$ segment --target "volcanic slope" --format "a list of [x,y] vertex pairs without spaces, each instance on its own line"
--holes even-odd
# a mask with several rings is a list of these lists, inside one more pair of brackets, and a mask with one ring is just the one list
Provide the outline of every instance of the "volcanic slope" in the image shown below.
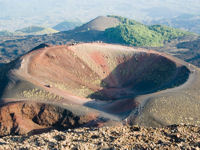
[[200,73],[198,68],[169,55],[150,50],[132,48],[123,46],[100,43],[81,43],[83,44],[60,46],[46,46],[39,49],[35,49],[21,57],[1,68],[1,99],[0,120],[1,126],[0,131],[0,135],[16,134],[33,133],[43,131],[50,128],[71,128],[85,126],[100,126],[108,124],[119,124],[123,123],[136,124],[147,126],[162,126],[182,123],[200,125],[200,117],[196,114],[200,113],[199,106],[200,96],[198,95],[200,82],[199,75]]
[[116,18],[107,16],[99,16],[94,19],[85,24],[80,27],[76,28],[75,31],[83,31],[81,32],[91,30],[100,31],[104,31],[109,28],[114,27],[115,27],[120,24],[120,20]]

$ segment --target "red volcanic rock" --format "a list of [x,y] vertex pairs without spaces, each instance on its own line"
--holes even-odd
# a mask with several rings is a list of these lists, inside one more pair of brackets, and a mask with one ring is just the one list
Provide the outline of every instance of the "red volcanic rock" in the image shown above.
[[61,107],[56,106],[54,105],[37,103],[33,102],[16,102],[14,103],[6,104],[0,108],[0,134],[1,136],[5,135],[16,134],[39,133],[48,129],[53,128],[59,129],[79,127],[87,123],[91,120],[95,119],[99,116],[92,115],[94,116],[88,115],[89,116],[86,115],[82,117],[81,116],[77,116],[73,114],[69,111]]
[[39,125],[32,121],[32,118],[37,115],[40,109],[38,106],[40,105],[38,104],[30,104],[28,105],[24,103],[14,103],[12,104],[8,104],[1,107],[0,112],[0,120],[1,124],[0,131],[0,135],[19,134],[23,134],[28,132],[32,130],[33,129],[40,129],[43,127]]

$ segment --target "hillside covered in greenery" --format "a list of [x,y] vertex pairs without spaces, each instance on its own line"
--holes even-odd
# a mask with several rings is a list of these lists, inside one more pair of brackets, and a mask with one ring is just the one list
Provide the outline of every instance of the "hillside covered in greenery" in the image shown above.
[[55,33],[59,32],[51,28],[47,28],[38,26],[28,26],[30,27],[23,28],[15,31],[15,34],[18,35],[38,35],[49,34]]
[[13,32],[8,31],[6,30],[0,31],[0,35],[1,37],[6,36],[21,36],[34,35],[38,35],[51,34],[59,32],[60,31],[54,30],[56,29],[42,27],[38,26],[28,26],[28,27],[17,30]]
[[109,42],[114,43],[126,44],[134,46],[147,46],[156,47],[163,46],[164,42],[167,41],[178,38],[183,36],[193,34],[188,32],[173,28],[162,25],[156,25],[148,26],[132,20],[125,18],[117,16],[112,16],[118,18],[120,21],[120,25],[119,25],[115,27],[106,29],[104,33],[104,36]]

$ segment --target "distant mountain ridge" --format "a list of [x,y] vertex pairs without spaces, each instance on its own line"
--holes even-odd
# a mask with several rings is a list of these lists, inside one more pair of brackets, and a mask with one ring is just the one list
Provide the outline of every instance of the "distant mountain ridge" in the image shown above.
[[15,32],[5,31],[0,31],[0,36],[19,36],[34,35],[40,35],[47,34],[51,34],[59,32],[60,31],[55,30],[51,28],[47,28],[38,26],[30,26],[28,27],[16,30]]
[[6,30],[2,30],[1,32],[0,30],[0,36],[13,36],[13,33]]
[[168,19],[165,19],[153,20],[150,22],[147,23],[149,24],[160,24],[165,25],[176,28],[182,29],[190,32],[194,32],[200,34],[200,15],[182,14],[184,15],[182,15]]
[[82,23],[80,22],[76,22],[64,21],[60,23],[53,27],[54,30],[61,31],[66,31],[71,30],[77,27],[82,25]]
[[38,26],[31,26],[21,29],[15,31],[15,34],[18,35],[39,35],[48,34],[57,33],[58,31],[51,28],[47,28]]
[[99,31],[104,31],[108,28],[115,27],[120,24],[120,20],[117,19],[117,18],[110,16],[99,16],[92,20],[87,23],[86,23],[79,27],[75,29],[75,31],[79,31],[80,32],[92,30]]
[[76,22],[64,21],[51,28],[50,27],[34,26],[36,25],[26,27],[24,28],[18,29],[13,32],[5,30],[0,31],[0,36],[18,36],[35,35],[51,34],[56,33],[62,31],[66,31],[71,30],[77,27],[82,25],[82,23],[80,22]]

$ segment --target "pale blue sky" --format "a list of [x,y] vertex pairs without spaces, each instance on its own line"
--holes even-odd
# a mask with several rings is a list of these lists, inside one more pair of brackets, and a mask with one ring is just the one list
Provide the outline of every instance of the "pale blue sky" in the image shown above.
[[[105,15],[110,14],[119,15],[135,19],[139,21],[157,18],[162,17],[170,17],[181,14],[185,13],[189,13],[196,14],[200,15],[200,0],[0,0],[0,30],[5,29],[12,29],[21,27],[32,24],[46,26],[52,26],[64,20],[80,20],[84,22],[88,21],[93,18],[100,15]],[[15,27],[11,24],[15,22]]]

